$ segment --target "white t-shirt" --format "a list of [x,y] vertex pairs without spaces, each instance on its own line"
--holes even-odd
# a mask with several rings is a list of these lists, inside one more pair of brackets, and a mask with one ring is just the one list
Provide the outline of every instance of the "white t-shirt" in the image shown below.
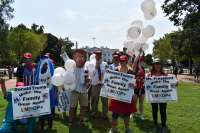
[[[96,69],[90,74],[91,84],[93,85],[97,85],[102,83],[103,82],[99,80],[99,78],[98,69],[94,68]],[[101,73],[101,75],[104,75],[105,71],[107,67],[107,63],[106,62],[102,62],[100,65]]]

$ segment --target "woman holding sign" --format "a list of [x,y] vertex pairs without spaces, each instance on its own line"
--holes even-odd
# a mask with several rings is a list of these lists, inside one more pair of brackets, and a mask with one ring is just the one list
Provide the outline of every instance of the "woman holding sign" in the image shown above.
[[[152,109],[152,115],[154,123],[156,127],[155,128],[156,132],[159,132],[158,119],[158,107],[160,107],[161,125],[162,123],[162,133],[165,133],[166,131],[166,126],[167,114],[166,116],[167,103],[151,103]],[[162,67],[162,65],[159,59],[155,59],[152,65],[152,69],[149,75],[148,73],[148,76],[156,76],[154,77],[161,76],[168,76],[163,72]]]
[[[119,116],[122,116],[124,119],[124,124],[126,129],[125,130],[126,133],[131,133],[131,131],[129,127],[129,124],[130,114],[135,112],[137,111],[135,103],[133,99],[131,103],[127,103],[112,99],[111,98],[109,105],[109,109],[112,113],[112,126],[109,132],[110,133],[116,132],[117,120]],[[133,74],[133,71],[129,70],[127,65],[128,61],[128,56],[126,55],[122,55],[119,57],[120,63],[121,64],[117,67],[117,71],[130,74]]]

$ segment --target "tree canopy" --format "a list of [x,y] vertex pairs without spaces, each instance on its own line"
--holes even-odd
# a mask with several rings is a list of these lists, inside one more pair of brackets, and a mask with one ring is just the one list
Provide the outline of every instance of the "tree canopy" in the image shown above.
[[165,0],[163,5],[162,6],[163,9],[166,15],[167,16],[168,16],[170,20],[174,22],[174,24],[178,26],[183,25],[187,25],[192,23],[190,22],[197,22],[197,19],[199,23],[200,15],[200,1],[198,0]]
[[15,54],[19,62],[23,53],[29,52],[33,54],[33,58],[35,59],[41,52],[46,46],[46,36],[41,34],[38,34],[30,30],[25,26],[22,24],[16,27],[11,29],[9,33],[7,38],[8,44],[9,47],[13,54]]

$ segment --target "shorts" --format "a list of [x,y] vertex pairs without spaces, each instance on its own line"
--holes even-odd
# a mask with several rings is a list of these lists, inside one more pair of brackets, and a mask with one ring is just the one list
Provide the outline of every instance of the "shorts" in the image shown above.
[[145,89],[134,89],[134,94],[138,96],[145,95]]
[[87,107],[88,105],[88,97],[87,93],[81,93],[74,91],[73,90],[70,94],[70,106],[71,108],[75,108],[78,104],[79,101],[80,106],[82,106]]

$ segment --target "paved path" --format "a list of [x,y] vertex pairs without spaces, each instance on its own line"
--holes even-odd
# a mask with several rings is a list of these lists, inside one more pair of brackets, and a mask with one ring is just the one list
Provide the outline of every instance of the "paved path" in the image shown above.
[[200,79],[198,80],[199,81],[195,80],[194,76],[188,75],[178,75],[178,80],[181,81],[187,82],[196,83],[200,84]]
[[[16,79],[6,79],[6,88],[8,89],[12,88],[16,86]],[[1,85],[0,87],[1,89]]]

